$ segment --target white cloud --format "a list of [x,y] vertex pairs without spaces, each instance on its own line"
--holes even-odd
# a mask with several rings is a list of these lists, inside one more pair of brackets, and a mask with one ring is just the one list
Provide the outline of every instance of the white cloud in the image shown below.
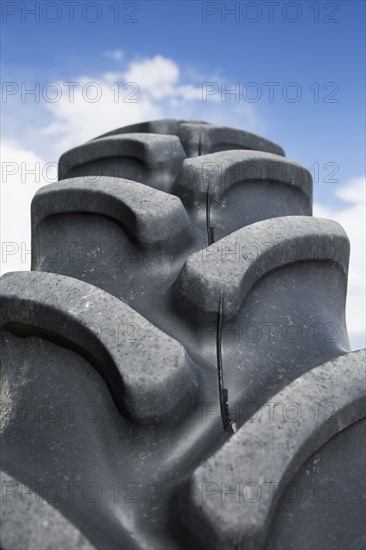
[[353,349],[357,349],[365,346],[364,333],[365,335],[365,297],[366,299],[365,279],[365,177],[356,177],[348,181],[344,186],[340,187],[335,191],[335,195],[346,204],[338,208],[330,208],[327,206],[319,204],[314,204],[314,215],[333,219],[340,223],[347,233],[351,243],[351,252],[349,274],[347,304],[347,323]]
[[108,58],[112,59],[115,61],[120,61],[124,57],[124,53],[123,50],[119,49],[114,49],[116,50],[106,51],[104,52],[104,56]]
[[30,203],[37,190],[45,184],[57,181],[57,170],[54,163],[47,163],[32,151],[24,148],[17,142],[11,141],[1,144],[2,173],[1,202],[1,229],[2,253],[1,272],[29,270],[30,266],[31,233],[30,228]]
[[176,95],[179,90],[177,87],[180,73],[178,65],[170,59],[158,55],[151,59],[146,59],[131,63],[124,76],[125,81],[137,83],[144,92],[149,94],[153,98],[158,100],[171,95]]
[[205,120],[215,123],[244,128],[249,131],[259,131],[255,106],[247,103],[237,103],[233,102],[221,103],[219,94],[210,97],[208,103],[202,103],[202,82],[206,79],[201,77],[201,83],[189,81],[181,76],[181,70],[173,60],[158,55],[148,58],[130,62],[123,71],[107,71],[98,76],[82,75],[76,78],[73,97],[63,82],[68,79],[58,82],[63,92],[59,101],[43,104],[51,118],[51,122],[42,129],[43,139],[48,138],[49,146],[43,141],[43,151],[46,150],[48,156],[60,155],[64,151],[96,136],[117,127],[158,118],[183,118]]

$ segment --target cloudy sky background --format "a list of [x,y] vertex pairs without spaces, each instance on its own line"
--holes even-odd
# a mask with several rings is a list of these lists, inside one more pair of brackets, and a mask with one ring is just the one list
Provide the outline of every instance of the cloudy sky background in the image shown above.
[[[3,2],[2,115],[2,243],[17,243],[2,258],[2,272],[29,269],[30,229],[29,204],[38,187],[55,180],[55,163],[64,151],[110,129],[140,121],[169,117],[198,119],[240,128],[257,133],[282,145],[288,157],[312,170],[314,180],[314,215],[335,219],[344,226],[352,243],[347,314],[349,332],[354,350],[364,346],[365,320],[365,196],[364,79],[365,49],[363,27],[365,14],[363,2],[179,2],[73,2],[73,15],[65,2]],[[203,91],[207,82],[213,83],[211,89],[238,90],[240,95],[216,93],[205,98]]]

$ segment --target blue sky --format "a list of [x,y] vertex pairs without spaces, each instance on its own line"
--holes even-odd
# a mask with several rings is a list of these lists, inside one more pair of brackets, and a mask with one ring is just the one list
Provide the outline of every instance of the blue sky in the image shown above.
[[[283,146],[289,158],[320,171],[314,186],[314,198],[319,207],[318,213],[341,220],[349,233],[354,251],[352,270],[354,284],[353,331],[359,343],[359,317],[356,306],[365,291],[360,282],[364,272],[362,229],[361,183],[365,173],[364,151],[365,93],[364,67],[365,63],[365,3],[361,1],[319,2],[308,1],[288,2],[177,2],[115,2],[70,2],[74,10],[74,21],[70,22],[70,9],[64,1],[46,2],[2,2],[2,81],[33,87],[38,81],[41,89],[50,82],[98,82],[103,90],[103,101],[90,105],[79,95],[72,106],[64,94],[59,102],[36,101],[29,95],[22,101],[20,90],[2,101],[3,118],[2,137],[12,159],[18,158],[40,159],[44,162],[56,161],[65,148],[71,147],[103,131],[135,121],[162,116],[193,117],[226,124],[259,133]],[[136,80],[139,87],[137,104],[114,104],[109,86],[115,81],[122,82]],[[240,93],[239,101],[222,102],[221,91],[202,102],[202,82],[214,82],[231,90],[236,82]],[[26,208],[30,194],[40,182],[33,182],[22,194],[26,196],[20,208]],[[269,82],[275,82],[273,101],[269,101]],[[296,103],[286,99],[286,92],[291,100],[296,92],[302,96]],[[39,8],[39,21],[28,12]],[[5,195],[10,201],[16,186]],[[262,95],[255,103],[253,91]],[[236,8],[236,16],[225,13]]]
[[[338,176],[344,180],[364,172],[363,152],[365,144],[363,128],[365,83],[363,69],[365,63],[363,26],[365,22],[365,3],[360,1],[324,2],[296,2],[292,9],[289,2],[271,2],[274,22],[270,22],[270,5],[259,1],[257,11],[246,2],[236,3],[240,6],[239,17],[227,14],[224,23],[225,9],[219,2],[108,2],[99,2],[100,14],[91,6],[83,15],[82,6],[91,2],[75,3],[73,24],[69,22],[69,9],[60,1],[60,14],[48,6],[39,22],[18,3],[19,11],[13,15],[7,13],[15,7],[3,5],[3,79],[8,80],[51,81],[65,78],[76,79],[80,74],[97,75],[108,69],[113,71],[118,64],[104,56],[103,52],[121,49],[125,53],[123,61],[160,55],[174,60],[184,74],[208,77],[214,75],[219,82],[244,84],[254,82],[261,86],[262,96],[257,103],[249,103],[257,112],[267,136],[282,144],[290,157],[310,166],[314,163],[338,162],[339,170]],[[288,82],[295,82],[301,87],[302,97],[296,104],[285,101],[281,94]],[[326,198],[332,190],[332,183],[316,187],[316,197]],[[269,89],[264,82],[277,82],[273,103],[269,103]],[[314,103],[315,89],[308,88],[319,82],[319,103]],[[225,2],[227,12],[235,7],[235,2]],[[37,2],[27,2],[27,10],[31,10]],[[210,10],[218,12],[207,16],[203,23],[204,14]],[[136,19],[139,23],[129,23],[122,20]],[[119,3],[119,14],[111,9]],[[324,103],[328,99],[336,99],[338,103]],[[325,89],[321,88],[329,82],[336,83]],[[317,4],[319,22],[315,22]],[[37,3],[43,6],[51,3],[46,1]],[[59,21],[52,23],[57,14]],[[90,20],[100,17],[94,24]],[[334,90],[334,96],[326,96]]]

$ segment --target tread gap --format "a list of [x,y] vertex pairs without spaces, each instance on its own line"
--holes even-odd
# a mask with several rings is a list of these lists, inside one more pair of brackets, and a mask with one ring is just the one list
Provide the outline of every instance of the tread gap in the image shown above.
[[232,432],[236,432],[236,425],[234,421],[230,419],[230,416],[228,408],[228,390],[224,386],[223,376],[222,355],[222,334],[223,292],[220,293],[217,327],[217,337],[216,341],[217,345],[217,357],[218,379],[219,393],[220,405],[220,409],[222,420],[223,427],[225,431]]

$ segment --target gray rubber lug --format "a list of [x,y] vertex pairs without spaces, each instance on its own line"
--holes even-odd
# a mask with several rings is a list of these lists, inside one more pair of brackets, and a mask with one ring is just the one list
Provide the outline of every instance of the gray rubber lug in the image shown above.
[[76,527],[69,522],[59,511],[36,493],[4,472],[0,471],[1,496],[0,517],[1,526],[0,533],[0,545],[3,550],[38,550],[42,549],[53,550],[95,550],[95,548]]
[[299,164],[278,155],[265,152],[253,151],[224,151],[185,160],[181,171],[174,186],[174,192],[184,200],[184,204],[191,207],[196,204],[197,200],[204,201],[207,191],[207,185],[209,181],[212,198],[220,201],[231,188],[240,183],[254,182],[258,183],[265,182],[282,183],[296,188],[304,194],[311,205],[312,199],[312,177],[309,171]]
[[[264,546],[265,550],[282,550],[286,548],[300,548],[304,550],[313,550],[317,548],[324,550],[342,550],[349,548],[360,550],[365,549],[366,536],[365,529],[366,507],[365,495],[366,475],[366,417],[337,434],[305,461],[282,493],[271,522],[266,542]],[[332,403],[314,403],[310,405],[316,418],[322,415],[326,417],[336,408]]]
[[139,123],[125,126],[108,132],[94,138],[94,140],[110,136],[123,134],[128,133],[150,133],[157,134],[178,135],[179,128],[182,121],[173,119],[160,119],[162,120],[148,121]]
[[316,365],[348,352],[350,348],[345,321],[345,307],[349,250],[349,242],[342,228],[335,222],[329,220],[295,216],[262,221],[244,228],[191,256],[187,261],[171,291],[171,308],[189,329],[185,347],[197,362],[206,361],[217,371],[217,328],[219,307],[222,297],[221,330],[221,351],[224,386],[228,392],[228,404],[231,418],[240,425],[248,418],[236,412],[237,403],[254,411],[287,384]]
[[271,152],[278,155],[284,155],[283,149],[270,141],[251,133],[244,131],[210,124],[200,121],[177,120],[169,119],[163,119],[154,121],[146,122],[119,128],[95,138],[135,132],[141,132],[161,134],[173,134],[178,136],[182,143],[188,157],[193,157],[213,153],[219,151],[235,149],[247,149]]
[[10,328],[24,333],[25,327],[31,332],[44,337],[68,342],[88,359],[93,358],[92,364],[105,380],[121,413],[140,424],[151,424],[161,421],[170,422],[173,411],[181,417],[193,403],[197,387],[194,372],[182,346],[160,331],[128,306],[116,298],[93,286],[62,275],[33,272],[6,273],[1,280],[1,300],[2,306],[1,327]]
[[212,316],[216,316],[220,293],[223,292],[225,297],[223,313],[227,317],[232,317],[239,313],[246,296],[255,283],[272,270],[295,262],[316,261],[329,261],[340,266],[347,278],[349,255],[349,241],[342,227],[337,223],[328,219],[297,216],[290,216],[261,221],[239,230],[199,252],[189,257],[175,285],[175,291],[181,300],[198,310]]
[[39,245],[37,228],[44,218],[60,214],[81,212],[102,215],[114,220],[137,245],[143,249],[152,249],[169,254],[177,253],[193,243],[194,238],[192,226],[188,216],[179,198],[159,191],[133,181],[122,179],[116,180],[111,177],[102,177],[91,186],[86,185],[84,178],[77,178],[60,182],[43,187],[35,195],[32,202],[32,242],[35,246]]
[[[133,293],[139,293],[137,283],[142,272],[151,280],[160,279],[160,289],[169,286],[166,273],[179,269],[187,256],[206,244],[208,236],[208,220],[216,240],[239,228],[268,217],[298,214],[311,214],[311,176],[306,170],[300,170],[296,181],[285,177],[287,160],[265,153],[227,152],[189,160],[184,164],[178,190],[184,197],[186,192],[196,193],[195,205],[188,206],[191,222],[187,216],[180,199],[135,182],[105,176],[88,186],[83,178],[77,178],[46,186],[35,195],[32,205],[32,240],[33,248],[32,269],[50,271],[83,279],[118,296],[124,295],[128,301],[128,294],[122,292],[123,282],[132,277],[134,285]],[[273,161],[274,165],[281,167],[275,181],[237,182],[238,176],[230,168],[237,166],[251,167],[251,159],[264,167],[263,178],[267,172],[273,172],[268,163]],[[222,186],[219,176],[210,178],[211,201],[208,207],[206,186],[202,181],[201,162],[216,163],[212,159],[220,158],[227,168]],[[75,258],[72,252],[67,253],[66,247],[79,248],[79,252],[94,248],[98,249],[99,260],[92,265],[88,258]],[[107,220],[115,221],[141,250],[134,250]],[[156,265],[164,259],[168,263],[161,271],[148,269]],[[147,288],[143,278],[144,294],[157,291],[155,284]],[[99,214],[103,220],[98,216],[87,219],[87,213]],[[285,183],[277,181],[282,178]],[[103,277],[99,276],[102,269]]]
[[[226,151],[188,159],[183,162],[182,169],[171,191],[181,198],[193,222],[203,234],[207,231],[206,227],[209,214],[216,241],[229,233],[252,223],[269,218],[292,215],[312,215],[312,177],[307,169],[280,156],[258,151]],[[208,213],[207,194],[210,194],[210,209]]]
[[223,151],[237,149],[244,149],[264,151],[284,156],[284,152],[282,148],[272,142],[254,134],[241,130],[212,125],[182,123],[180,127],[178,135],[183,145],[188,157],[193,157]]
[[[196,470],[189,484],[180,491],[183,496],[188,489],[189,498],[182,497],[185,502],[182,520],[194,536],[198,537],[205,546],[216,549],[231,548],[246,550],[258,550],[262,548],[278,500],[286,485],[305,461],[332,437],[366,415],[365,352],[360,351],[348,354],[321,365],[304,374],[278,393],[271,402],[275,404],[273,415],[268,415],[268,403],[236,433],[227,443]],[[317,420],[311,405],[317,402],[335,404],[333,415]],[[273,491],[270,496],[264,493],[271,483]],[[258,499],[258,490],[263,492]]]
[[169,135],[149,134],[141,134],[137,133],[111,136],[92,141],[68,151],[62,155],[59,161],[59,180],[83,176],[88,183],[93,183],[103,176],[110,176],[116,178],[125,178],[143,183],[160,190],[169,191],[181,167],[182,162],[186,156],[178,137]]

